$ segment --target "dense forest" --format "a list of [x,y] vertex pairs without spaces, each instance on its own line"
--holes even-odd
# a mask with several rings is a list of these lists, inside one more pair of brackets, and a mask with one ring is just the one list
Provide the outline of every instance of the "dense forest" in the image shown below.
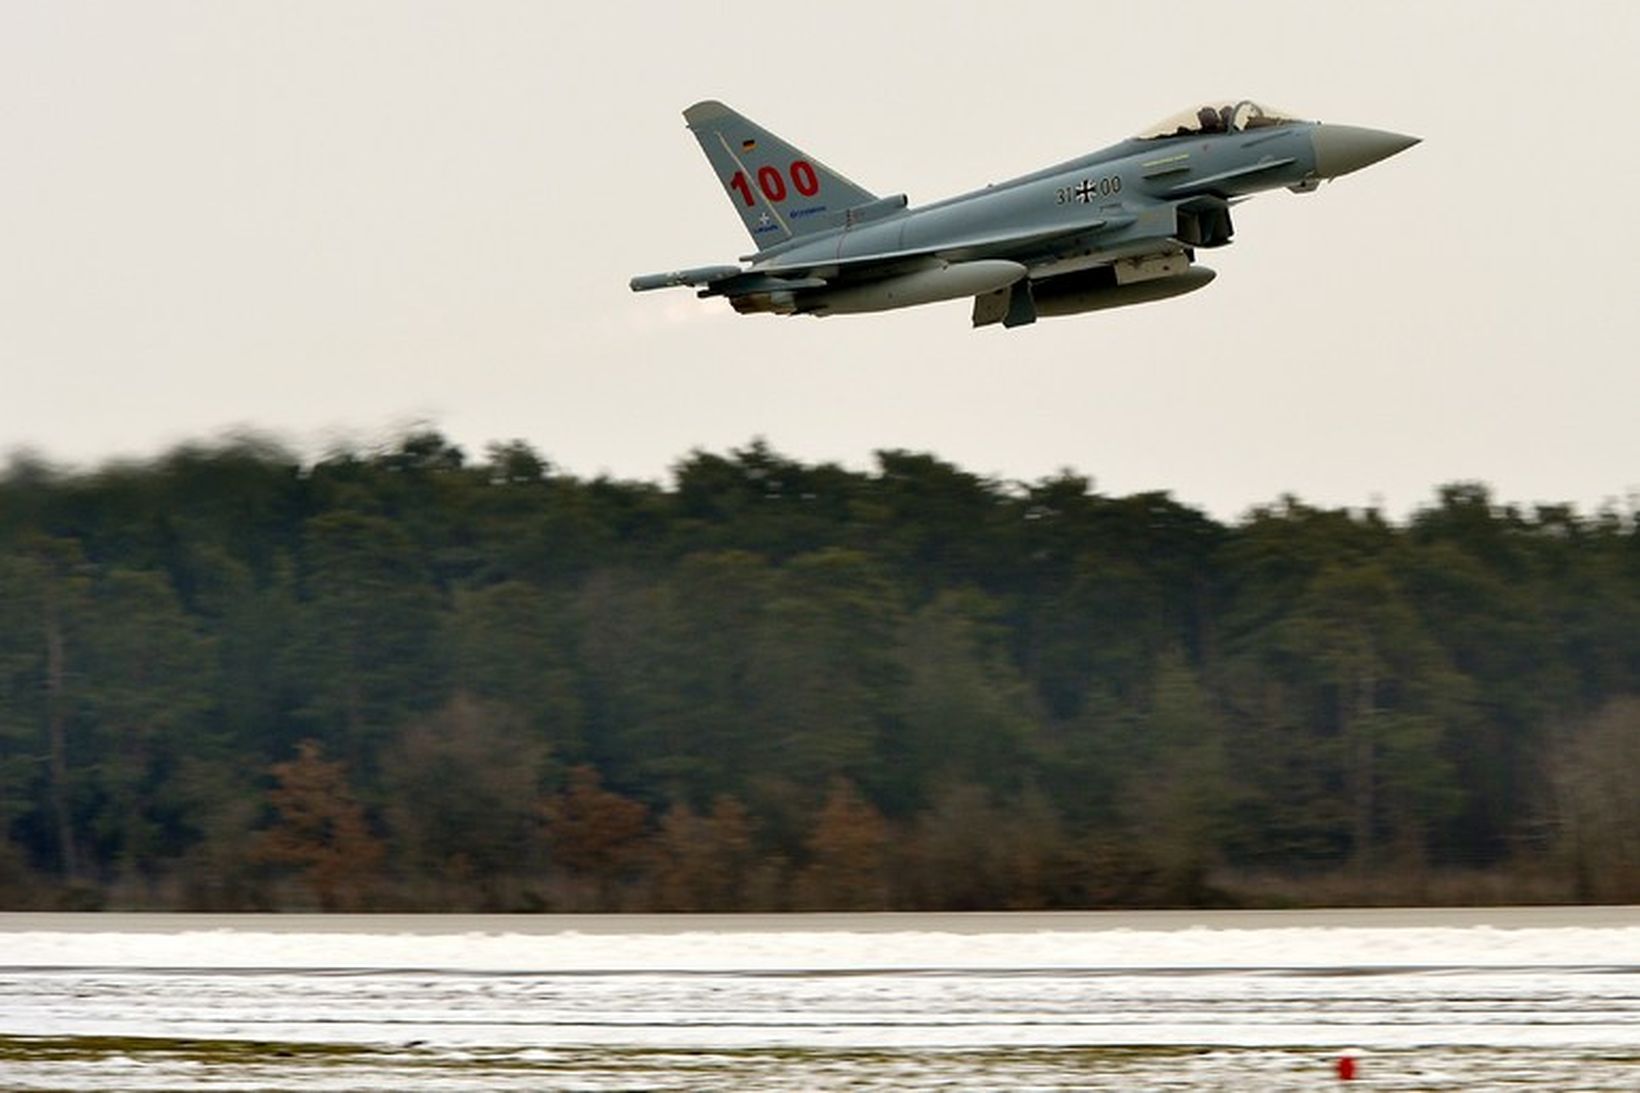
[[566,475],[522,442],[473,457],[426,431],[372,452],[343,452],[308,464],[273,444],[247,440],[181,449],[151,462],[68,473],[19,456],[0,479],[0,907],[580,910],[900,909],[1640,899],[1640,534],[1633,512],[1500,505],[1478,484],[1449,485],[1403,522],[1284,498],[1226,525],[1162,493],[1107,497],[1070,471],[1029,485],[977,476],[927,454],[885,450],[870,473],[789,460],[760,442],[728,454],[690,453],[665,485]]

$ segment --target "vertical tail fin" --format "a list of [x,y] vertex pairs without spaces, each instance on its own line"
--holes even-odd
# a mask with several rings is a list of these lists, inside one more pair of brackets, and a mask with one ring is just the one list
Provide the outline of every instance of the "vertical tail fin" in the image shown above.
[[683,114],[759,250],[804,234],[839,225],[848,209],[877,200],[875,195],[721,103],[709,100],[694,104]]

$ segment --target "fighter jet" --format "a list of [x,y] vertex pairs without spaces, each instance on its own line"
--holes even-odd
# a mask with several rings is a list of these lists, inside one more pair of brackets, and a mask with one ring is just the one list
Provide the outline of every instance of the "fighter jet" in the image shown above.
[[881,198],[718,101],[700,101],[683,114],[757,249],[734,265],[709,266],[634,277],[632,291],[694,286],[701,297],[725,297],[739,313],[834,315],[883,311],[972,296],[974,326],[1031,324],[1039,317],[1066,315],[1173,297],[1202,288],[1214,278],[1213,270],[1195,264],[1196,252],[1231,243],[1233,205],[1258,192],[1284,188],[1303,194],[1417,144],[1418,138],[1375,129],[1303,120],[1248,100],[1209,103],[1180,113],[1100,151],[933,204],[910,209],[904,193]]

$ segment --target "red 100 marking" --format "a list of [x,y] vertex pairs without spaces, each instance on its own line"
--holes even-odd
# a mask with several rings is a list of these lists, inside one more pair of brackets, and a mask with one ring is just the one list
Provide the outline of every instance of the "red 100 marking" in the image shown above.
[[771,166],[764,166],[758,170],[758,182],[760,190],[770,201],[777,202],[785,200],[787,193],[785,181],[778,170]]
[[[820,188],[820,182],[816,171],[812,164],[804,160],[796,160],[789,166],[788,173],[793,187],[800,194],[806,197],[816,196]],[[757,186],[765,198],[772,202],[783,202],[788,195],[785,177],[774,166],[764,166],[757,171]],[[756,200],[749,181],[743,171],[737,171],[728,182],[729,187],[736,192],[748,207],[755,205]]]
[[820,186],[816,171],[808,161],[798,160],[791,164],[789,171],[794,185],[801,195],[812,197],[817,194]]

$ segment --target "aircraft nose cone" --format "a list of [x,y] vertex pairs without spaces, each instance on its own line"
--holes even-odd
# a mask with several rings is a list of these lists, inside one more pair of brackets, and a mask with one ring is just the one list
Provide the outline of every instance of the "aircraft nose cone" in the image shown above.
[[1315,152],[1317,173],[1324,178],[1335,178],[1373,164],[1419,143],[1419,138],[1382,130],[1345,125],[1321,124],[1312,131],[1312,141]]

